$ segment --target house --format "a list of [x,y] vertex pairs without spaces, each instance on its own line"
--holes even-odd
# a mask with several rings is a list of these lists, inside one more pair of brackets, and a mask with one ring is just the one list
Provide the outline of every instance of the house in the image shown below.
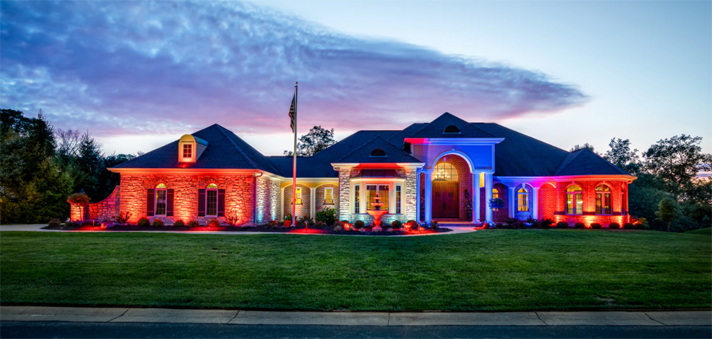
[[[366,211],[377,194],[388,212],[382,220],[459,221],[478,223],[482,221],[504,222],[510,217],[522,220],[547,218],[557,221],[607,224],[628,222],[628,185],[636,178],[587,149],[568,152],[495,123],[469,123],[449,113],[444,113],[432,122],[413,124],[402,130],[367,130],[357,132],[314,156],[297,158],[296,215],[313,218],[318,210],[336,208],[340,220],[372,222]],[[228,217],[238,224],[260,224],[273,220],[281,220],[292,211],[292,156],[265,156],[228,130],[216,124],[110,169],[121,176],[120,184],[106,200],[89,205],[89,218],[107,219],[121,212],[131,212],[131,223],[142,217],[163,219],[169,226],[176,220],[196,220],[203,224],[214,218],[226,223]],[[488,202],[496,198],[503,200],[504,206],[494,211]]]

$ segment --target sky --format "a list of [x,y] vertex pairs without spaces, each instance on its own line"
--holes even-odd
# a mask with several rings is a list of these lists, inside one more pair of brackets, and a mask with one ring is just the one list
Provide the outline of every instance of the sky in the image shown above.
[[287,115],[295,84],[299,80],[299,135],[316,125],[334,129],[339,140],[360,129],[402,129],[415,122],[429,122],[446,111],[472,122],[495,122],[567,150],[578,144],[591,143],[599,153],[606,150],[611,137],[630,139],[634,148],[645,150],[656,141],[683,133],[703,137],[703,152],[712,153],[712,1],[297,1],[265,0],[256,2],[162,1],[157,2],[65,1],[0,1],[0,106],[36,115],[40,108],[57,129],[87,130],[102,143],[105,154],[146,152],[217,122],[230,129],[266,155],[276,155],[293,146]]

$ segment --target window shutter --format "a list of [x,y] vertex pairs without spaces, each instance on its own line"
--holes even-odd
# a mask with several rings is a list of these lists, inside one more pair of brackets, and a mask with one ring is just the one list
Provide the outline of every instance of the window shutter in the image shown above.
[[199,189],[198,200],[198,217],[205,216],[205,189]]
[[154,216],[155,198],[155,189],[148,189],[147,192],[147,216]]
[[167,201],[166,212],[166,216],[173,216],[174,212],[174,189],[167,189]]
[[225,190],[223,189],[219,189],[218,192],[218,217],[223,217],[225,213]]

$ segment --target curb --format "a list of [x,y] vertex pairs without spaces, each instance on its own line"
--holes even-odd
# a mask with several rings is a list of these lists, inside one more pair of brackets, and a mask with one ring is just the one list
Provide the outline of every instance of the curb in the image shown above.
[[0,321],[49,321],[72,322],[135,323],[201,323],[247,325],[329,325],[354,326],[522,326],[712,326],[712,311],[667,311],[633,312],[616,311],[604,312],[556,312],[552,311],[536,312],[440,312],[427,313],[402,312],[290,312],[268,311],[222,310],[151,308],[105,308],[71,307],[15,306],[0,306]]

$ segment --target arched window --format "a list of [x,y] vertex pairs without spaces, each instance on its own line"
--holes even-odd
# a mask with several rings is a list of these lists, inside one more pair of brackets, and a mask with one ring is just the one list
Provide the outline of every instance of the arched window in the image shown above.
[[442,163],[437,164],[433,172],[432,177],[432,181],[458,181],[458,173],[456,168],[452,164],[444,162],[440,162]]
[[583,200],[582,197],[582,190],[580,186],[575,184],[570,186],[566,190],[566,214],[576,215],[584,213],[582,211]]
[[525,211],[523,212],[529,211],[529,200],[528,196],[529,194],[527,189],[523,187],[518,190],[517,194],[518,198],[518,211]]
[[496,199],[499,198],[499,192],[497,188],[493,188],[492,191],[492,199]]
[[460,134],[460,132],[459,128],[453,125],[449,125],[451,126],[446,127],[444,131],[445,134]]
[[207,185],[206,190],[206,216],[212,216],[214,217],[218,215],[218,186],[212,182],[211,184]]
[[609,186],[605,185],[600,185],[595,188],[596,196],[596,214],[603,215],[607,215],[611,214],[611,190]]
[[154,216],[166,216],[167,196],[167,186],[162,183],[156,186],[155,191],[155,197]]
[[374,149],[370,154],[371,157],[385,157],[387,156],[384,150],[380,149]]

